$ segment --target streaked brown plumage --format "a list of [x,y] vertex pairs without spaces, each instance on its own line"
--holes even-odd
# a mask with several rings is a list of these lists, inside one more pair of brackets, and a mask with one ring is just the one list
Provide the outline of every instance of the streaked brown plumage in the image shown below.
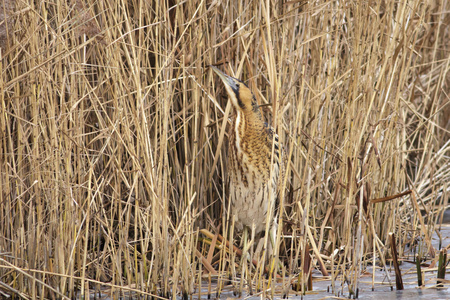
[[[266,226],[266,217],[269,206],[269,201],[276,201],[285,170],[284,152],[278,142],[278,136],[274,132],[264,121],[255,98],[248,86],[241,81],[225,74],[216,68],[212,67],[223,81],[230,100],[235,110],[235,116],[233,120],[229,141],[228,166],[228,175],[230,182],[230,198],[232,206],[232,213],[236,218],[237,228],[241,229],[245,226],[251,229],[254,224],[256,234],[264,230]],[[272,156],[272,145],[275,141],[273,159]],[[270,172],[271,162],[273,166],[271,179]],[[272,222],[275,216],[273,215],[268,219]]]

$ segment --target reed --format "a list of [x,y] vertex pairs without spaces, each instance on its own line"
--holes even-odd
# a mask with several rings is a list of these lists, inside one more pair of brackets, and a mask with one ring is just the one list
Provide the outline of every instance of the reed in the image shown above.
[[[302,290],[311,283],[301,258],[311,255],[311,266],[331,275],[331,281],[347,279],[349,290],[358,292],[358,280],[363,269],[376,260],[384,266],[390,232],[395,233],[399,258],[404,255],[405,247],[421,240],[421,259],[434,258],[437,253],[431,245],[431,235],[440,216],[447,207],[450,176],[449,31],[450,4],[447,0],[427,1],[181,1],[20,1],[5,0],[0,3],[0,283],[0,291],[22,297],[61,298],[99,294],[169,297],[198,295],[219,294],[231,278],[234,286],[240,285],[240,270],[247,270],[242,284],[250,284],[249,290],[265,295],[287,294],[294,279]],[[227,198],[227,131],[232,111],[222,86],[207,66],[212,64],[245,80],[254,92],[266,119],[277,131],[289,157],[289,174],[286,178],[276,264],[272,264],[272,281],[265,279],[266,267],[236,266],[236,253],[224,244],[231,239],[237,246],[240,233],[233,230]],[[214,234],[212,240],[201,233],[202,229]]]

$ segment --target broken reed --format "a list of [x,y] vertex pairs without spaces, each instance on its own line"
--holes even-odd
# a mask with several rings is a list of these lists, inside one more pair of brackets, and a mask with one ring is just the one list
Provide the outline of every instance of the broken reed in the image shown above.
[[[423,240],[424,256],[431,253],[430,238],[438,214],[447,206],[448,158],[448,129],[445,117],[450,113],[444,90],[448,90],[448,31],[444,30],[448,20],[446,1],[311,2],[201,1],[82,1],[55,2],[7,1],[1,6],[0,35],[1,46],[0,191],[0,277],[12,287],[6,291],[34,297],[71,297],[108,286],[112,295],[124,294],[172,297],[191,294],[211,267],[218,273],[216,293],[239,271],[232,262],[236,255],[226,251],[226,247],[209,248],[198,233],[199,228],[239,239],[237,231],[230,235],[226,181],[228,120],[232,113],[221,86],[206,66],[213,64],[245,81],[254,91],[266,119],[274,126],[287,150],[290,171],[284,196],[283,238],[278,241],[280,264],[276,264],[272,274],[286,274],[286,291],[301,270],[306,247],[310,247],[311,265],[332,273],[334,281],[346,278],[356,292],[360,273],[372,257],[383,261],[389,232],[396,232],[400,257],[406,244]],[[248,267],[248,277],[261,290],[272,288],[258,270]],[[369,201],[399,194],[411,189],[412,194],[375,204]]]
[[[441,250],[439,253],[438,267],[437,278],[438,278],[437,282],[437,286],[439,287],[443,287],[442,281],[443,282],[445,278],[445,277],[447,261],[447,249],[441,249]],[[438,280],[441,279],[443,280]]]
[[404,289],[402,276],[401,273],[398,255],[397,247],[394,233],[389,233],[389,237],[391,246],[391,251],[395,274],[396,280],[396,286],[397,290],[402,290]]
[[415,256],[416,262],[416,269],[418,281],[418,285],[419,287],[423,285],[423,275],[421,267],[421,259],[419,255],[417,255]]

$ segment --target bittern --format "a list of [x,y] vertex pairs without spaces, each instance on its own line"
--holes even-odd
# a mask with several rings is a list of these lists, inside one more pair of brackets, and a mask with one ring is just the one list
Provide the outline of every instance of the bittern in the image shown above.
[[212,65],[212,68],[218,75],[224,83],[226,90],[235,112],[232,124],[231,133],[229,137],[228,170],[228,176],[230,183],[230,197],[232,213],[235,217],[237,230],[244,228],[244,237],[249,229],[254,229],[255,235],[265,230],[267,218],[270,222],[269,229],[277,228],[275,213],[266,218],[270,205],[274,208],[276,200],[285,172],[284,152],[274,131],[264,120],[255,97],[247,85],[239,79],[228,76]]

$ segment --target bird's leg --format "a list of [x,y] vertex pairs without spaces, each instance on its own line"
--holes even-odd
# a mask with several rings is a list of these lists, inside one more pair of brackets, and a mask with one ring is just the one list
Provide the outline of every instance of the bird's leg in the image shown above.
[[269,257],[275,255],[274,250],[276,246],[277,234],[278,229],[278,225],[276,216],[275,216],[273,224],[270,229],[269,232],[269,239],[270,243],[268,251]]
[[260,258],[264,245],[264,236],[260,236],[259,239],[255,252],[255,256],[258,257],[258,262],[260,259]]
[[254,248],[253,244],[255,239],[255,233],[256,227],[254,223],[252,225],[251,236],[250,245],[251,243],[250,252],[249,266],[248,277],[248,281],[247,279],[249,290],[249,295],[253,295],[252,276],[253,262],[254,252]]
[[282,264],[280,260],[274,261],[278,255],[279,248],[276,248],[277,244],[278,224],[276,216],[275,217],[273,223],[269,231],[269,240],[267,256],[267,260],[271,269],[278,265],[278,271],[281,267],[282,269]]
[[241,296],[244,282],[245,273],[245,269],[248,258],[248,228],[245,224],[244,226],[243,231],[243,236],[242,238],[243,242],[243,246],[241,262],[241,277],[239,290],[238,292],[239,296]]
[[244,225],[243,234],[243,240],[244,244],[243,249],[246,253],[248,241],[248,227]]
[[[253,245],[253,243],[255,239],[255,224],[252,225],[251,238],[251,244]],[[251,262],[253,261],[254,253],[254,247],[252,246],[250,249],[250,267],[252,267],[252,263]]]

